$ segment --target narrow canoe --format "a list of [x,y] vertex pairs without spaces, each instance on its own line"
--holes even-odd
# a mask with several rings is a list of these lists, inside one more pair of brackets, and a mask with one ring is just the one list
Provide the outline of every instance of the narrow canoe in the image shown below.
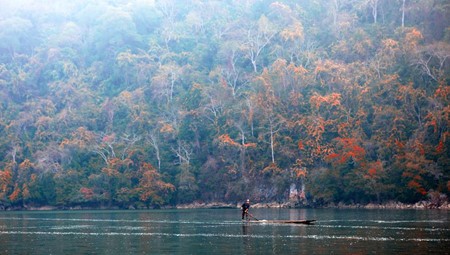
[[279,224],[312,224],[317,220],[251,220],[247,221],[243,221],[246,222],[250,223],[254,223]]

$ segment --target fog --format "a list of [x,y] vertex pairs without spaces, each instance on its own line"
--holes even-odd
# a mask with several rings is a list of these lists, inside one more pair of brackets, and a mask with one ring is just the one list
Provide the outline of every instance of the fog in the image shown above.
[[366,1],[362,0],[324,1],[272,1],[268,0],[226,1],[2,1],[0,5],[0,203],[1,208],[19,208],[27,206],[145,208],[204,202],[236,202],[248,197],[257,202],[277,202],[292,206],[321,206],[340,203],[353,204],[385,203],[391,201],[414,203],[424,200],[431,206],[441,206],[449,194],[449,106],[449,8],[445,1]]

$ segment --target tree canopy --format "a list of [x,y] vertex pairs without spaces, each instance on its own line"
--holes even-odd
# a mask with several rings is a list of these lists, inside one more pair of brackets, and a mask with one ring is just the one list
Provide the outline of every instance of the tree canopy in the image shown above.
[[298,189],[298,199],[312,204],[381,202],[391,200],[411,203],[424,199],[450,195],[450,5],[445,0],[352,0],[286,1],[256,0],[236,1],[168,0],[143,1],[137,0],[65,1],[49,4],[44,1],[7,1],[0,12],[0,206],[108,206],[148,208],[198,201],[236,201],[249,197],[259,202],[287,201],[294,191]]

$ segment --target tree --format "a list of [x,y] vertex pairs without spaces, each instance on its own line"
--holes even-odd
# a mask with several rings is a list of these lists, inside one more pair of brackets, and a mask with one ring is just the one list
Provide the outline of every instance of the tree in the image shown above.
[[124,51],[127,47],[139,45],[141,39],[137,33],[136,26],[129,12],[127,12],[118,8],[111,7],[107,7],[105,12],[98,18],[90,34],[89,41],[93,51],[99,53],[91,57],[96,57],[101,59],[105,58],[109,63],[113,63],[118,53]]
[[[245,51],[241,49],[242,42],[237,39],[233,38],[228,40],[221,44],[218,54],[218,58],[222,60],[220,65],[209,73],[209,76],[214,79],[214,81],[218,83],[218,85],[224,85],[231,90],[233,97],[241,96],[248,86],[251,79],[251,77],[246,71],[244,67]],[[244,35],[239,34],[235,36],[239,38]]]
[[[2,55],[2,61],[10,61],[16,54],[25,53],[29,51],[28,47],[33,45],[27,45],[23,42],[30,42],[33,35],[32,30],[33,26],[31,21],[20,17],[11,17],[0,21],[0,38],[2,38],[0,45],[0,52],[2,51],[6,53]],[[8,58],[4,57],[8,56]]]
[[246,32],[247,36],[246,40],[243,46],[243,49],[246,53],[246,57],[251,61],[253,68],[254,73],[258,73],[258,60],[264,49],[269,46],[269,44],[278,32],[278,31],[266,16],[262,15],[259,19],[256,24],[249,28],[248,28]]
[[384,194],[391,190],[392,190],[392,186],[385,184],[386,180],[387,174],[386,170],[383,165],[382,161],[378,160],[373,162],[369,162],[366,168],[368,170],[364,173],[363,178],[368,182],[364,187],[368,195],[375,195],[377,203],[381,203],[382,199],[382,194]]
[[197,184],[198,183],[196,179],[194,174],[191,171],[191,167],[189,164],[185,163],[181,165],[181,169],[179,174],[178,174],[176,179],[177,185],[177,202],[180,203],[188,203],[192,202],[199,196],[198,194],[200,190]]
[[154,132],[149,133],[146,137],[146,139],[148,142],[153,148],[155,152],[156,160],[157,158],[158,171],[161,171],[161,161],[160,148],[160,144],[158,135],[157,130],[152,131]]
[[158,207],[168,203],[170,199],[172,194],[175,190],[175,188],[172,184],[162,181],[160,173],[152,166],[147,163],[142,163],[139,169],[139,173],[140,177],[139,181],[139,185],[136,189],[137,193],[138,191],[140,201],[141,201],[150,206]]
[[373,60],[372,64],[378,76],[378,79],[381,79],[383,74],[387,74],[385,72],[392,71],[396,63],[396,59],[400,51],[400,46],[398,42],[392,39],[384,39],[382,42],[382,47],[379,48]]
[[[219,143],[223,146],[230,146],[233,148],[237,148],[240,153],[239,162],[240,160],[240,174],[245,173],[246,167],[245,161],[246,155],[246,149],[249,148],[256,147],[256,143],[246,143],[245,140],[245,134],[241,128],[240,132],[241,142],[239,143],[235,141],[227,134],[223,134],[218,137],[218,139]],[[232,162],[234,161],[232,157],[231,157],[226,160],[231,160]]]
[[450,72],[448,66],[450,66],[449,62],[450,60],[450,44],[443,42],[439,42],[431,44],[424,47],[420,47],[416,53],[413,64],[417,66],[419,70],[434,81],[436,82],[440,82],[444,79],[450,75]]
[[181,37],[183,32],[181,28],[181,24],[178,20],[180,16],[180,9],[176,7],[176,0],[170,0],[168,1],[158,1],[156,7],[158,11],[162,14],[162,24],[160,34],[162,40],[163,38],[166,49],[170,49],[170,45],[173,41],[177,41]]
[[3,204],[7,204],[9,192],[10,192],[12,184],[12,171],[13,169],[9,166],[6,167],[6,168],[0,171],[0,202]]
[[262,75],[258,78],[261,83],[261,89],[255,98],[256,104],[263,120],[261,124],[264,125],[265,132],[261,132],[261,140],[265,140],[262,138],[267,135],[269,141],[271,158],[271,162],[275,165],[275,156],[274,152],[275,148],[275,140],[276,136],[280,131],[285,121],[282,115],[278,111],[279,103],[279,99],[275,96],[274,91],[273,85],[270,79],[269,75],[269,71],[265,69]]
[[176,84],[180,82],[180,77],[183,72],[183,68],[175,63],[171,63],[166,65],[162,65],[158,70],[154,77],[152,79],[152,85],[154,93],[155,98],[161,100],[165,100],[162,102],[168,105],[173,104],[173,98],[177,88]]
[[30,195],[29,188],[30,182],[36,179],[36,172],[34,164],[30,160],[26,159],[18,165],[18,166],[12,174],[11,182],[12,180],[14,187],[12,193],[8,197],[12,204],[24,205],[31,200],[32,193]]
[[103,185],[98,186],[95,188],[100,188],[104,191],[103,195],[105,200],[108,201],[108,206],[111,207],[115,201],[118,201],[118,192],[124,187],[128,186],[124,180],[125,176],[124,175],[128,170],[134,163],[131,159],[125,159],[113,158],[109,160],[109,164],[106,167],[102,168],[100,176],[104,182]]

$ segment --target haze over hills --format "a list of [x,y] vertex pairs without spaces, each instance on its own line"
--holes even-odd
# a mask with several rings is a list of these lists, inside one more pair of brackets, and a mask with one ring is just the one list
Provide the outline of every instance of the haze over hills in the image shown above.
[[450,5],[444,0],[412,0],[270,1],[266,0],[226,1],[177,0],[155,1],[89,1],[1,1],[0,22],[0,208],[30,206],[155,207],[204,201],[235,202],[250,197],[254,202],[292,201],[314,206],[332,203],[380,203],[391,201],[412,203],[425,199],[438,204],[447,200],[450,188],[449,170],[450,120]]

